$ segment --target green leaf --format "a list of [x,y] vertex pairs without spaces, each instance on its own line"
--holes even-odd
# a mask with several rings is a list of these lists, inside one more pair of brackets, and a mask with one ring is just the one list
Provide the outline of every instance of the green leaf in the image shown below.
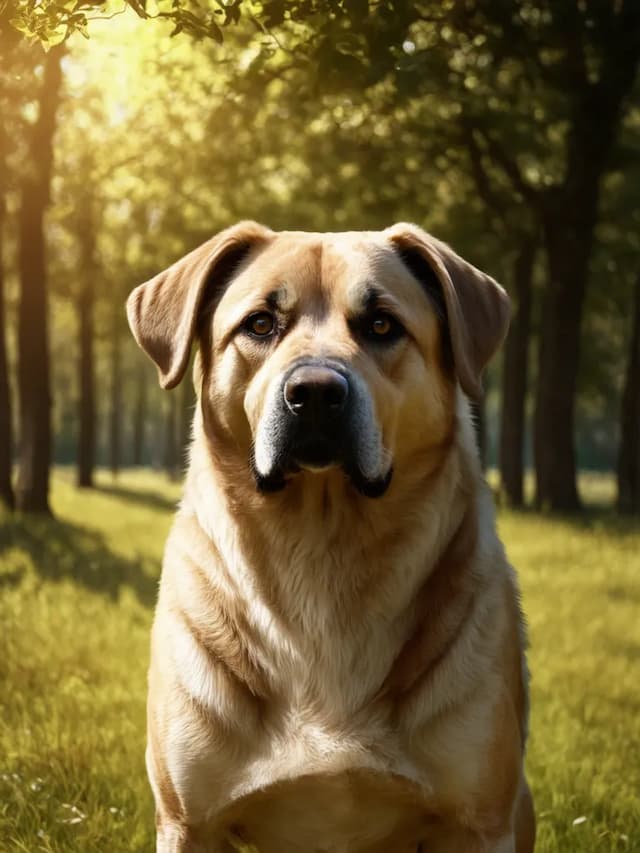
[[19,32],[27,35],[31,35],[31,29],[28,23],[24,18],[20,17],[21,18],[14,18],[9,21],[10,25]]
[[224,37],[222,31],[215,21],[211,20],[209,24],[207,30],[207,35],[213,39],[217,43],[221,45],[224,41]]
[[89,40],[90,37],[86,20],[85,21],[76,23],[75,26],[75,30],[81,34],[85,39]]
[[[67,35],[67,31],[66,27],[60,27],[56,30],[53,30],[48,33],[48,38],[47,38],[49,47],[53,47],[63,42]],[[85,38],[89,38],[88,32],[86,32],[86,21],[84,24],[79,22],[79,23],[74,24],[73,29],[78,30]]]

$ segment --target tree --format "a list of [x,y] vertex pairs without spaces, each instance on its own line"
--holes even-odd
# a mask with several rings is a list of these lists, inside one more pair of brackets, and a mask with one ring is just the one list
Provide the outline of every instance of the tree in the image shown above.
[[[160,405],[153,392],[130,407],[134,382],[127,355],[116,356],[114,319],[126,291],[234,219],[250,216],[277,227],[324,229],[380,227],[396,219],[413,219],[453,243],[460,252],[510,286],[516,311],[505,351],[500,459],[503,484],[512,504],[522,501],[523,444],[533,303],[545,259],[544,306],[536,399],[538,494],[540,504],[567,509],[575,499],[574,416],[578,366],[587,363],[578,343],[584,326],[587,266],[592,266],[595,222],[603,218],[600,183],[607,170],[637,63],[637,13],[629,0],[614,4],[541,3],[496,4],[481,0],[460,4],[299,0],[187,7],[179,0],[168,7],[161,1],[150,16],[138,2],[128,4],[142,17],[169,18],[175,28],[208,37],[195,44],[182,38],[169,41],[167,27],[120,16],[88,41],[74,40],[67,66],[71,100],[87,98],[77,88],[89,69],[100,107],[93,123],[81,125],[77,100],[67,116],[61,153],[70,167],[58,173],[75,210],[82,209],[82,181],[70,177],[83,152],[100,150],[100,179],[85,179],[85,185],[99,183],[100,220],[96,235],[105,272],[104,315],[95,320],[97,330],[114,329],[108,343],[122,381],[110,385],[121,401],[110,409],[131,411],[123,426],[125,437],[134,420],[138,461],[146,409],[155,416]],[[32,8],[11,0],[21,9],[16,25],[53,43],[105,11],[104,4],[76,5],[73,10],[46,0]],[[124,52],[117,68],[127,76],[113,87],[101,67],[104,45]],[[590,123],[594,109],[601,118],[593,130]]]
[[[574,438],[575,399],[579,364],[580,335],[585,294],[598,214],[600,187],[621,121],[626,100],[633,86],[640,54],[640,8],[635,2],[625,2],[616,7],[598,7],[594,16],[572,3],[558,9],[557,22],[565,36],[567,23],[572,24],[572,36],[559,54],[549,77],[556,82],[558,71],[568,75],[573,85],[567,93],[565,155],[564,174],[547,187],[534,189],[517,163],[492,136],[487,136],[487,145],[517,190],[536,212],[541,225],[546,253],[548,275],[542,315],[535,417],[536,503],[557,510],[575,510],[579,505],[576,480],[576,460]],[[588,23],[594,26],[589,36]]]
[[525,418],[529,371],[529,349],[531,334],[533,295],[532,281],[536,251],[536,238],[525,234],[515,258],[513,276],[514,313],[505,345],[502,382],[502,402],[500,416],[499,466],[502,486],[510,506],[521,508],[524,504],[524,460]]
[[524,504],[524,454],[527,392],[529,385],[529,355],[533,301],[533,276],[537,244],[534,227],[519,211],[511,193],[502,191],[496,186],[495,167],[487,158],[478,143],[472,126],[462,117],[460,122],[461,140],[468,153],[469,169],[478,193],[492,219],[492,226],[504,236],[505,246],[515,248],[510,287],[512,302],[512,317],[504,349],[502,375],[498,463],[502,488],[510,505],[521,508]]
[[5,333],[4,255],[3,249],[6,214],[5,189],[7,184],[6,165],[6,147],[4,127],[0,122],[0,502],[12,509],[14,502],[14,498],[12,486],[12,421],[7,352]]
[[135,396],[133,412],[133,442],[132,463],[135,467],[143,465],[144,459],[145,442],[147,422],[148,394],[148,387],[150,380],[149,374],[145,367],[144,363],[140,361],[137,367],[135,379]]
[[12,187],[13,170],[9,159],[15,146],[10,143],[16,138],[19,112],[16,108],[16,83],[27,76],[21,66],[22,55],[17,34],[10,28],[8,12],[0,7],[0,39],[3,45],[3,61],[0,70],[0,502],[11,508],[15,505],[15,497],[12,485],[12,464],[13,442],[12,406],[6,331],[6,276],[7,266],[6,239],[8,228],[7,203]]
[[122,409],[123,405],[122,380],[122,349],[123,341],[122,318],[118,306],[114,304],[111,310],[110,343],[110,362],[108,424],[109,467],[114,478],[118,475],[122,466]]
[[[183,31],[197,39],[209,39],[218,44],[224,41],[224,28],[247,21],[262,34],[286,22],[298,26],[313,22],[313,33],[321,49],[335,35],[337,22],[339,30],[344,19],[355,24],[362,24],[369,14],[369,0],[264,0],[259,4],[243,4],[243,0],[224,0],[210,6],[193,4],[180,0],[160,0],[153,11],[148,10],[145,0],[125,0],[124,8],[119,12],[132,11],[141,19],[158,19],[172,24],[172,36]],[[91,21],[113,17],[107,0],[77,0],[73,4],[44,0],[36,5],[19,0],[6,0],[4,7],[13,27],[28,39],[37,39],[47,47],[59,44],[77,32],[88,38]],[[338,55],[344,57],[344,62],[348,67],[349,49],[339,44]],[[395,2],[381,2],[380,6],[383,12],[394,12]]]
[[65,48],[56,46],[45,56],[41,88],[38,97],[38,116],[29,132],[27,141],[28,165],[21,182],[19,228],[19,271],[21,285],[18,332],[18,381],[20,404],[19,474],[16,490],[16,504],[21,511],[50,513],[48,498],[51,439],[50,407],[51,403],[48,339],[48,305],[46,285],[46,249],[44,229],[44,215],[49,202],[53,154],[53,139],[62,78],[61,59]]
[[623,513],[640,514],[640,275],[637,275],[634,283],[628,358],[621,407],[621,437],[617,469],[618,495],[618,508]]
[[78,356],[78,379],[79,383],[77,481],[79,487],[93,487],[96,446],[96,405],[94,392],[96,379],[94,361],[95,323],[94,319],[95,285],[97,270],[95,213],[92,199],[85,190],[79,197],[79,222],[78,234],[80,246],[80,261],[79,265],[80,285],[77,297],[78,335],[79,339]]

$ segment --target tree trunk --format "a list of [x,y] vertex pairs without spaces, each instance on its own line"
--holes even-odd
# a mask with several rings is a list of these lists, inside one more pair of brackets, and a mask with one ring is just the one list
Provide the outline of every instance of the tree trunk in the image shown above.
[[[4,245],[6,216],[6,198],[9,182],[8,161],[8,130],[3,117],[0,114],[0,503],[11,509],[15,504],[15,498],[12,486],[12,469],[13,435],[11,389],[9,381],[9,368],[6,335]],[[5,40],[5,57],[8,65],[11,49],[15,44],[16,32],[13,39]],[[8,92],[1,90],[0,95],[0,103],[7,104]],[[8,36],[5,26],[3,35]]]
[[114,310],[112,317],[111,342],[111,351],[110,355],[111,367],[110,401],[109,420],[109,453],[110,467],[113,477],[117,476],[121,467],[121,419],[122,397],[122,359],[121,355],[122,339],[120,316],[119,311]]
[[6,183],[7,175],[5,157],[6,152],[4,130],[0,119],[0,503],[10,508],[14,507],[14,498],[11,479],[12,467],[12,432],[10,391],[8,371],[8,363],[5,330],[4,271],[3,242],[6,211],[5,201]]
[[0,195],[0,502],[10,508],[14,507],[14,499],[11,480],[12,466],[12,437],[11,406],[5,333],[4,286],[3,245],[4,223],[4,198]]
[[148,375],[141,363],[137,372],[136,383],[136,400],[134,412],[133,435],[133,465],[138,466],[142,466],[144,461],[144,450],[145,434],[147,411],[147,387]]
[[640,274],[635,281],[632,325],[629,352],[621,410],[621,438],[618,459],[617,481],[618,487],[618,510],[624,513],[640,514]]
[[514,507],[522,507],[524,503],[524,456],[526,399],[528,384],[528,361],[533,295],[532,282],[537,240],[531,236],[524,239],[515,260],[514,271],[515,311],[505,346],[502,380],[502,401],[500,431],[499,462],[501,484],[509,504]]
[[633,87],[640,53],[640,5],[628,1],[621,4],[617,23],[619,30],[617,40],[603,60],[599,80],[574,95],[574,111],[568,136],[566,173],[562,185],[546,193],[540,207],[548,266],[549,279],[544,304],[540,339],[534,446],[536,462],[536,505],[560,511],[574,511],[580,508],[576,479],[576,458],[574,442],[574,412],[579,360],[581,326],[587,277],[599,206],[600,184],[621,123],[624,104]]
[[28,142],[28,169],[21,185],[21,205],[19,217],[19,240],[18,263],[21,289],[18,320],[18,381],[20,401],[20,435],[19,454],[20,466],[16,494],[17,507],[23,511],[50,513],[48,498],[51,448],[51,400],[48,334],[48,305],[46,283],[46,252],[44,230],[44,217],[49,201],[53,154],[53,138],[62,77],[60,62],[64,49],[59,46],[51,50],[45,57],[38,117],[30,132]]
[[597,201],[593,198],[582,203],[582,211],[590,207],[590,222],[581,224],[558,223],[553,216],[546,224],[545,235],[549,277],[544,302],[539,347],[539,363],[536,402],[534,448],[536,471],[536,507],[572,513],[580,508],[577,486],[576,454],[574,440],[574,415],[580,351],[580,335],[589,259],[591,253]]
[[86,198],[82,206],[82,214],[79,227],[81,280],[77,303],[79,331],[79,358],[78,367],[79,389],[79,424],[77,454],[77,483],[79,487],[92,488],[95,462],[96,432],[94,331],[94,318],[96,263],[96,247],[95,230],[90,199]]

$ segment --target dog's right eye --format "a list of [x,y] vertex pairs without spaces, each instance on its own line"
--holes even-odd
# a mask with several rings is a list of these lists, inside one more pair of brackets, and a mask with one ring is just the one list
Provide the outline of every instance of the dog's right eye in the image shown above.
[[376,311],[375,313],[367,317],[364,321],[361,328],[362,333],[367,340],[376,343],[394,343],[405,335],[405,330],[398,320],[392,315],[384,311]]
[[275,318],[268,312],[256,312],[248,317],[244,324],[244,328],[252,337],[259,338],[267,338],[275,331]]

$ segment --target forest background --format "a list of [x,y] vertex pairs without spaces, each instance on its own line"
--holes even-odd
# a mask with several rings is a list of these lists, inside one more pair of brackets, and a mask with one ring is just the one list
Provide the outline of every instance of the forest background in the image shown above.
[[[184,3],[142,5],[4,0],[0,7],[2,62],[0,70],[0,236],[0,493],[7,503],[46,512],[50,461],[77,465],[80,485],[91,486],[94,464],[163,466],[175,474],[181,467],[192,401],[190,388],[163,396],[127,331],[123,308],[127,292],[221,228],[245,216],[279,228],[327,230],[379,228],[405,218],[429,229],[507,286],[516,309],[504,355],[488,376],[485,410],[487,460],[499,467],[501,487],[511,505],[522,504],[524,468],[534,465],[536,506],[563,511],[578,510],[577,467],[617,470],[619,508],[638,513],[640,506],[640,122],[637,70],[640,53],[640,7],[634,2],[411,3],[357,0]],[[8,470],[16,461],[20,469],[12,489]]]
[[278,228],[318,230],[375,229],[408,219],[430,230],[507,287],[515,310],[507,342],[485,377],[485,396],[477,407],[479,442],[500,507],[498,528],[520,577],[531,639],[532,721],[526,765],[535,795],[541,853],[640,851],[640,521],[640,3],[633,0],[122,0],[0,0],[0,850],[23,851],[149,851],[153,845],[153,806],[144,771],[144,702],[149,630],[163,545],[178,496],[195,397],[188,381],[171,393],[159,391],[153,366],[136,347],[127,328],[123,302],[130,291],[219,230],[244,217]]

